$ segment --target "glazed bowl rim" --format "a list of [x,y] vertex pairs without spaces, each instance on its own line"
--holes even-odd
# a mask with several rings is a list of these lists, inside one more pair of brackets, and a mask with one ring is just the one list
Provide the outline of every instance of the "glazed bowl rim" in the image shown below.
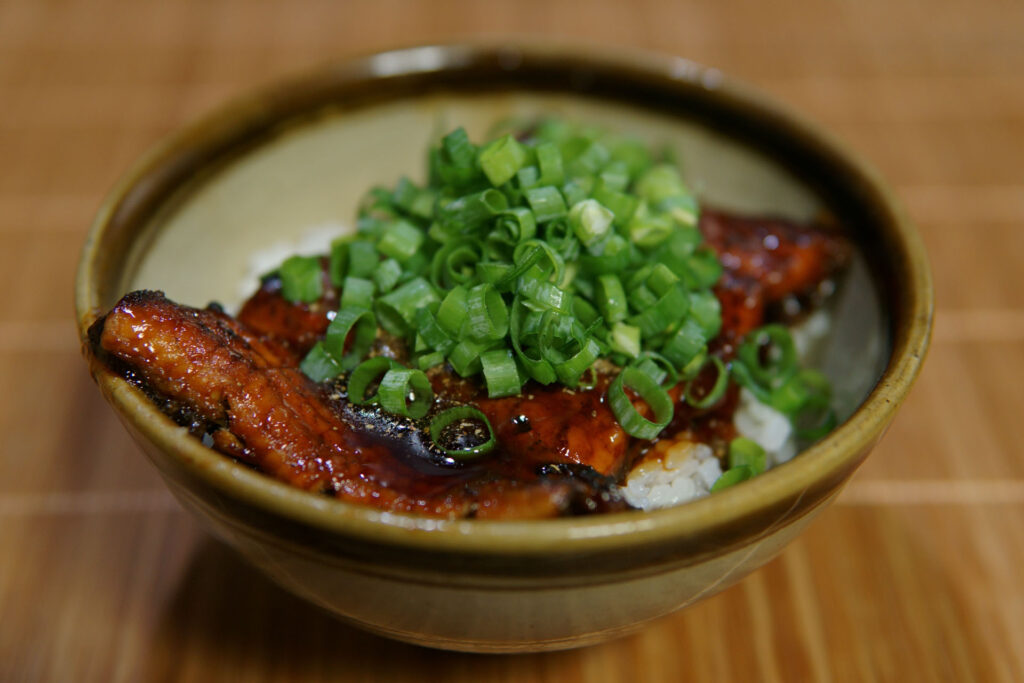
[[401,548],[485,555],[537,555],[550,552],[573,553],[613,550],[695,536],[711,537],[719,530],[766,513],[781,501],[796,501],[786,509],[796,508],[805,493],[826,483],[833,494],[887,426],[915,380],[929,344],[933,311],[932,282],[922,241],[901,207],[875,172],[830,135],[746,85],[685,59],[634,50],[521,41],[510,43],[432,45],[397,49],[341,60],[234,100],[162,141],[130,170],[106,197],[90,229],[80,259],[75,288],[78,329],[84,349],[89,325],[100,315],[103,250],[114,218],[136,191],[177,158],[194,152],[198,141],[228,134],[281,100],[318,84],[340,84],[359,78],[388,79],[454,71],[485,59],[496,60],[494,69],[509,71],[542,60],[588,65],[596,73],[622,68],[657,80],[660,88],[699,90],[704,97],[742,107],[747,115],[779,122],[831,162],[844,164],[840,172],[862,184],[887,218],[885,233],[896,247],[897,283],[905,300],[894,326],[888,364],[874,389],[852,415],[829,435],[789,462],[739,486],[673,508],[536,521],[439,520],[414,514],[387,512],[302,491],[258,473],[202,445],[162,413],[138,390],[94,362],[91,369],[100,388],[124,419],[189,473],[218,493],[323,532]]

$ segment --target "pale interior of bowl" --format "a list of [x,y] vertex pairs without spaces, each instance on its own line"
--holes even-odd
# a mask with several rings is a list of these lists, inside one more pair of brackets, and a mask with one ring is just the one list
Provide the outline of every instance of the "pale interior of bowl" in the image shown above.
[[[178,302],[200,307],[215,300],[233,311],[258,284],[253,263],[262,259],[265,268],[294,250],[316,253],[331,235],[353,231],[357,203],[373,185],[392,186],[403,174],[420,183],[425,178],[425,149],[441,135],[461,124],[477,142],[503,120],[553,115],[602,127],[674,151],[682,163],[686,179],[704,201],[737,211],[810,219],[827,209],[810,188],[776,162],[696,122],[615,103],[578,96],[513,92],[500,94],[441,95],[396,101],[361,109],[332,111],[305,121],[234,158],[210,175],[196,179],[153,217],[130,260],[122,290],[159,289]],[[832,379],[836,395],[836,407],[841,419],[852,413],[875,384],[885,366],[889,343],[876,290],[862,261],[856,261],[833,304],[832,333],[818,350],[816,363]]]

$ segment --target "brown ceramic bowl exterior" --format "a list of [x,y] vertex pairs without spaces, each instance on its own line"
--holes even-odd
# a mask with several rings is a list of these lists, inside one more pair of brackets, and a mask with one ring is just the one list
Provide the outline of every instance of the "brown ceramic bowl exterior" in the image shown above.
[[578,94],[699,121],[776,159],[815,188],[828,206],[854,221],[858,239],[882,297],[889,356],[878,382],[860,407],[831,435],[785,465],[751,481],[696,502],[661,511],[530,522],[443,521],[375,510],[303,492],[258,474],[205,447],[162,414],[139,392],[95,362],[90,369],[102,392],[184,505],[205,520],[213,531],[294,592],[371,631],[429,646],[473,651],[525,651],[573,647],[616,636],[723,589],[771,558],[829,502],[877,442],[910,388],[925,354],[931,329],[932,289],[926,258],[918,236],[877,177],[824,134],[742,86],[684,60],[627,53],[522,45],[415,48],[344,62],[262,92],[221,111],[177,135],[148,155],[109,196],[83,248],[76,292],[79,331],[84,345],[87,327],[123,294],[124,283],[150,238],[142,228],[184,185],[325,108],[361,110],[441,91],[454,93],[523,91]]

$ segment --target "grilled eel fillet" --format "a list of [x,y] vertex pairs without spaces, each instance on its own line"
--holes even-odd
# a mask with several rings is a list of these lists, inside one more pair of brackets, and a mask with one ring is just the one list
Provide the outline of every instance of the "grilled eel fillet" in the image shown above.
[[[440,467],[415,452],[423,443],[399,443],[414,425],[388,424],[381,415],[361,414],[328,386],[313,383],[296,367],[298,357],[215,309],[198,310],[173,303],[158,292],[140,291],[126,295],[109,314],[97,321],[90,330],[92,352],[163,405],[164,409],[197,433],[209,434],[216,448],[288,484],[388,510],[413,512],[442,517],[537,518],[588,511],[626,509],[608,479],[592,473],[539,467],[534,470],[512,462],[498,463],[496,467]],[[378,429],[359,429],[372,424]]]
[[[279,286],[272,278],[245,304],[236,321],[215,307],[199,310],[175,304],[157,292],[141,291],[128,294],[89,330],[93,355],[147,392],[166,411],[197,434],[207,434],[217,449],[291,485],[384,509],[444,517],[535,518],[627,508],[612,484],[636,454],[638,444],[621,430],[603,398],[605,381],[590,392],[528,386],[522,396],[487,400],[476,386],[441,370],[431,374],[437,392],[450,400],[471,400],[490,418],[499,442],[497,452],[477,463],[461,466],[445,463],[418,424],[351,405],[344,398],[344,385],[314,384],[297,369],[299,360],[323,333],[339,296],[325,275],[325,298],[313,304],[292,304],[280,297]],[[788,297],[809,295],[848,258],[848,245],[834,234],[782,221],[742,218],[706,211],[700,226],[727,270],[716,291],[723,306],[723,332],[716,352],[730,356],[733,344],[764,321],[765,307]],[[707,433],[710,424],[730,437],[732,400],[705,415],[683,409],[669,430]],[[401,356],[401,345],[386,340],[378,344],[378,353]]]

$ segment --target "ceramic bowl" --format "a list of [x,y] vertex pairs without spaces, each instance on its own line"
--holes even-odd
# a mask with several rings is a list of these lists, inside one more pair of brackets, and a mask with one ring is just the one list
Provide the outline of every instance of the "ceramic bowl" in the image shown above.
[[501,119],[552,114],[597,124],[674,149],[683,160],[687,179],[705,200],[727,208],[804,218],[826,212],[847,226],[861,253],[836,305],[832,335],[819,363],[835,382],[844,420],[832,434],[791,461],[749,482],[674,509],[530,522],[444,521],[371,509],[293,489],[209,450],[162,414],[138,391],[94,362],[90,369],[101,390],[178,498],[216,533],[285,587],[363,628],[394,638],[435,647],[475,651],[522,651],[567,648],[611,638],[716,593],[769,560],[834,498],[883,433],[915,379],[928,344],[932,311],[931,282],[921,241],[878,177],[823,132],[717,71],[677,58],[548,46],[453,46],[407,48],[334,64],[236,102],[172,137],[146,156],[110,194],[91,230],[81,258],[76,295],[79,330],[84,343],[88,326],[131,288],[164,289],[171,298],[197,306],[215,299],[229,306],[239,303],[253,254],[321,228],[350,229],[357,199],[372,184],[393,184],[400,175],[422,176],[426,144],[441,131],[463,124],[475,138]]

